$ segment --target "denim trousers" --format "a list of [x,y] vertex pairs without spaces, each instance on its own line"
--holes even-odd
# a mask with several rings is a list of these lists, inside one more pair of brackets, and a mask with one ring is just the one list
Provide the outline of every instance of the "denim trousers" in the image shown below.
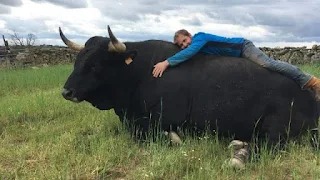
[[311,75],[308,74],[303,72],[297,67],[293,65],[283,61],[273,59],[269,57],[262,51],[258,48],[250,41],[245,39],[242,51],[242,53],[241,57],[246,58],[250,60],[255,63],[256,63],[269,70],[281,73],[283,75],[293,80],[303,89],[307,82],[311,79]]

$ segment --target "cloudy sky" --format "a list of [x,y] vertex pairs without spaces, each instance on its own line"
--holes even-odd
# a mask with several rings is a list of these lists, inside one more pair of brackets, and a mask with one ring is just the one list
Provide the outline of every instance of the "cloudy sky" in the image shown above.
[[[306,46],[310,47],[314,44],[320,44],[320,0],[198,0],[0,0],[0,32],[9,40],[14,31],[23,37],[30,33],[37,36],[36,44],[43,44],[62,45],[58,32],[59,25],[68,38],[79,43],[83,43],[90,37],[96,35],[107,36],[106,26],[110,25],[114,33],[121,41],[138,41],[150,39],[159,39],[171,41],[175,31],[182,28],[189,30],[193,34],[200,31],[209,32],[218,35],[230,37],[244,37],[251,40],[258,46],[278,47],[289,46]],[[1,39],[0,45],[4,45]]]

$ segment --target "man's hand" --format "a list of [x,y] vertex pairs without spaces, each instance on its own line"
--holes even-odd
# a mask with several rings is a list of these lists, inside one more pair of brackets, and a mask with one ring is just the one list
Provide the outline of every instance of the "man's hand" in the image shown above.
[[154,77],[161,77],[164,71],[168,68],[169,64],[169,63],[166,59],[165,61],[157,63],[154,67],[153,71],[152,73]]

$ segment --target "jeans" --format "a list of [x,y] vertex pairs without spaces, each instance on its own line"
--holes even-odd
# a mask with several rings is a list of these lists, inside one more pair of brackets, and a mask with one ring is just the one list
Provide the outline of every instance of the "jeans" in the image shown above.
[[269,57],[252,43],[251,41],[245,39],[243,48],[242,49],[242,53],[241,57],[246,58],[256,63],[269,70],[281,73],[282,74],[293,80],[303,89],[304,89],[304,87],[311,78],[311,75],[308,74],[303,72],[297,67],[293,65],[283,61],[275,60]]

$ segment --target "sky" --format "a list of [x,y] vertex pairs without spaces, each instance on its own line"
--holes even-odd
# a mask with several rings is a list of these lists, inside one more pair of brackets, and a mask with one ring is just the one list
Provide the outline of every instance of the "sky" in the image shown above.
[[[5,36],[10,44],[10,37],[14,32],[25,38],[30,32],[36,36],[36,45],[64,45],[59,37],[58,28],[61,27],[65,35],[73,41],[83,45],[91,36],[108,36],[107,28],[109,24],[116,37],[122,41],[141,41],[151,39],[158,39],[172,41],[174,32],[180,29],[186,29],[192,34],[199,32],[205,32],[227,37],[243,37],[252,41],[258,47],[282,47],[289,46],[298,47],[305,46],[310,47],[315,44],[320,45],[320,0],[214,0],[102,0],[0,0],[0,33]],[[2,39],[0,45],[4,45]]]

